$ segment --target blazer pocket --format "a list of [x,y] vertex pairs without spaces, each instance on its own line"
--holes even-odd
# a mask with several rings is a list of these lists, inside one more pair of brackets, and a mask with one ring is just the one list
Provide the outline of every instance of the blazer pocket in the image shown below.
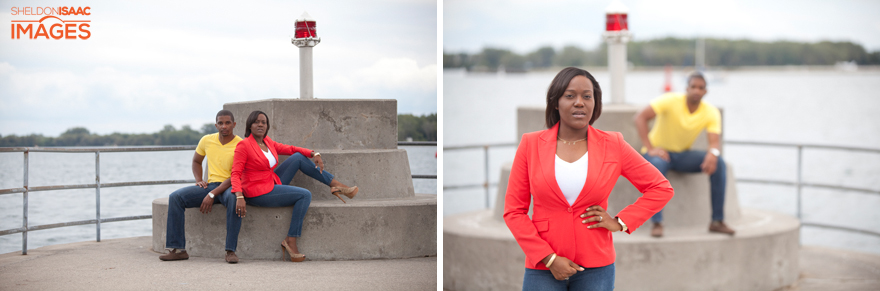
[[549,230],[549,221],[545,221],[535,221],[533,222],[538,232],[545,232]]

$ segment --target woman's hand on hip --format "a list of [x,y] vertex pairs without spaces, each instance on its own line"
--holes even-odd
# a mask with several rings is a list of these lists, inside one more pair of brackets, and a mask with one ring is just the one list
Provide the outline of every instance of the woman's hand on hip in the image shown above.
[[601,206],[595,205],[587,208],[584,214],[579,217],[583,218],[582,223],[585,224],[596,222],[595,224],[588,225],[587,227],[592,229],[594,228],[603,227],[613,232],[622,230],[622,226],[601,207]]
[[574,275],[578,271],[582,271],[585,269],[568,259],[564,257],[556,255],[558,256],[556,258],[549,268],[555,279],[560,280],[565,280]]

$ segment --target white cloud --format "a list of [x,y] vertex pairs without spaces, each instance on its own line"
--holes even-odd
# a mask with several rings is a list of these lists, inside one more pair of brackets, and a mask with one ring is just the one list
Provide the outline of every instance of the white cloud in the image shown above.
[[379,60],[371,66],[357,70],[352,76],[357,84],[364,86],[375,86],[386,89],[414,90],[415,91],[432,91],[436,90],[437,67],[433,64],[421,67],[418,66],[415,60],[400,58],[396,59],[390,58],[384,58]]
[[[409,1],[390,0],[365,3],[354,1],[319,2],[307,4],[270,0],[242,5],[220,5],[207,1],[130,1],[124,2],[98,0],[89,4],[93,8],[92,37],[84,41],[49,41],[11,40],[5,30],[0,33],[0,67],[0,135],[38,133],[56,135],[73,126],[84,126],[94,132],[154,132],[167,123],[179,127],[187,123],[197,129],[214,115],[224,103],[273,98],[297,98],[299,89],[298,49],[290,43],[294,18],[306,10],[319,20],[319,33],[323,42],[314,51],[315,93],[320,98],[397,98],[400,109],[424,112],[436,112],[436,0]],[[0,23],[9,23],[8,13],[0,13]],[[380,31],[393,37],[377,39],[374,34]]]

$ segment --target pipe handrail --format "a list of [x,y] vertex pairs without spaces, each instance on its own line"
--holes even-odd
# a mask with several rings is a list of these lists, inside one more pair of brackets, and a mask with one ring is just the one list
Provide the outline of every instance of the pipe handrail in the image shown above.
[[[875,148],[829,145],[794,143],[739,141],[734,140],[732,141],[724,141],[725,144],[746,146],[779,147],[796,148],[798,152],[797,171],[797,179],[795,182],[763,179],[737,178],[737,182],[780,185],[791,186],[797,187],[797,218],[802,221],[802,214],[801,191],[802,187],[820,188],[858,192],[865,194],[873,194],[880,195],[880,190],[871,189],[838,185],[832,185],[817,183],[810,183],[802,181],[802,172],[803,148],[836,150],[873,153],[880,154],[880,149]],[[443,147],[444,151],[448,150],[452,151],[459,150],[478,149],[482,148],[485,156],[485,161],[484,165],[486,172],[484,183],[480,184],[444,185],[442,189],[447,190],[478,188],[485,188],[486,192],[486,200],[485,207],[489,209],[489,188],[492,186],[497,186],[497,183],[489,183],[488,162],[489,148],[496,147],[501,147],[516,146],[518,143],[494,143],[496,144],[472,145],[463,145]],[[880,232],[839,226],[807,222],[802,222],[801,225],[846,231],[854,233],[858,233],[880,237]]]
[[[22,152],[24,156],[24,170],[23,187],[4,189],[0,189],[0,195],[19,193],[23,193],[23,214],[22,227],[4,230],[0,230],[0,236],[18,233],[22,233],[22,254],[27,255],[27,233],[31,231],[90,224],[96,224],[96,241],[100,242],[100,223],[109,222],[150,219],[153,215],[142,215],[107,218],[101,218],[100,211],[100,188],[136,186],[181,184],[188,183],[195,183],[195,179],[181,180],[166,180],[102,183],[100,179],[100,152],[134,152],[194,150],[197,146],[107,146],[105,147],[0,147],[0,152]],[[40,225],[28,225],[28,192],[76,189],[86,189],[91,188],[96,189],[96,219],[65,222]],[[78,184],[28,187],[29,152],[87,153],[95,152],[96,159],[96,176],[94,184]],[[398,141],[398,146],[437,146],[437,141]],[[437,179],[437,175],[428,175],[412,174],[412,179]]]

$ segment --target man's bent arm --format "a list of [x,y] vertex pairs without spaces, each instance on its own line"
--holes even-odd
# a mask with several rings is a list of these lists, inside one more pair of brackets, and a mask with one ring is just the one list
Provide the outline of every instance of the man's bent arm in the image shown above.
[[203,181],[203,172],[202,163],[205,157],[205,156],[195,153],[193,157],[192,164],[192,171],[194,176],[197,183]]
[[231,178],[227,178],[229,179],[224,180],[220,185],[211,191],[215,196],[218,195],[222,194],[223,192],[231,186]]
[[656,114],[651,106],[647,106],[634,117],[634,121],[639,137],[646,149],[650,151],[653,147],[648,136],[648,121],[655,118]]
[[707,136],[709,147],[709,149],[719,149],[720,151],[720,134],[714,133],[708,133],[707,131]]

